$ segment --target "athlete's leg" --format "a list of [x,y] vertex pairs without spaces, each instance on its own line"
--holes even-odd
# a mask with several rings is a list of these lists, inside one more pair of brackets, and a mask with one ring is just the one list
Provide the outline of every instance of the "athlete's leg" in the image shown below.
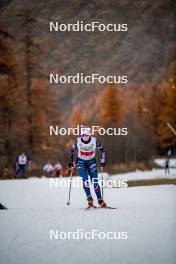
[[170,174],[169,169],[169,168],[166,164],[165,171],[165,175],[169,174],[168,175]]
[[168,165],[168,175],[170,175],[170,167]]
[[23,177],[24,171],[24,165],[19,164],[18,167],[16,174],[17,175],[21,178]]
[[25,177],[26,167],[24,164],[22,167],[22,177],[24,178]]
[[90,161],[89,161],[87,165],[88,169],[88,172],[91,178],[94,188],[94,190],[98,200],[102,199],[100,187],[98,182],[98,178],[97,167],[95,159]]
[[85,165],[85,162],[79,159],[77,159],[76,162],[76,166],[80,176],[82,177],[83,182],[83,186],[85,193],[87,197],[88,198],[92,197],[91,195],[89,183],[88,178],[88,171]]

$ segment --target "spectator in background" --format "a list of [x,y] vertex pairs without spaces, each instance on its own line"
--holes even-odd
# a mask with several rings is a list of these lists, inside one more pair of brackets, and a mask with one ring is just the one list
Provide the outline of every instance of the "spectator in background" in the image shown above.
[[57,177],[61,177],[60,176],[62,177],[62,167],[61,163],[59,161],[54,165],[54,169],[53,176]]
[[31,160],[30,158],[26,156],[24,152],[22,152],[16,159],[16,173],[15,175],[16,177],[21,176],[19,177],[24,178],[25,176],[27,162],[29,162],[29,167],[31,170]]
[[170,160],[168,157],[165,162],[165,177],[167,174],[170,175]]
[[52,176],[54,170],[54,168],[49,160],[48,160],[46,164],[44,165],[43,170],[47,175],[48,177],[52,177]]

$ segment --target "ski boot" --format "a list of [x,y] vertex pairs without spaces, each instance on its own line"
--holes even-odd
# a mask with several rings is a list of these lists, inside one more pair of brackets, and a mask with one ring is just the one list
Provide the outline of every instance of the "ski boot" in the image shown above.
[[94,206],[93,202],[93,198],[92,197],[88,197],[87,199],[88,203],[88,205],[87,209],[94,208],[96,208],[96,206]]
[[98,204],[99,204],[101,208],[107,208],[107,206],[103,199],[101,198],[102,199],[98,199]]

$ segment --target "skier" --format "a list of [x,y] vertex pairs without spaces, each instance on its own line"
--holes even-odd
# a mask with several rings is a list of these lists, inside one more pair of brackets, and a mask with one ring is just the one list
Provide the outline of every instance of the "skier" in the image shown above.
[[62,166],[60,162],[58,161],[54,166],[53,176],[58,177],[62,177]]
[[70,159],[68,165],[69,169],[73,167],[73,162],[74,154],[77,149],[78,153],[78,157],[76,159],[76,166],[79,173],[82,178],[83,182],[83,186],[85,193],[87,197],[88,204],[88,208],[95,207],[93,203],[93,199],[91,194],[90,189],[88,182],[88,176],[89,174],[92,182],[93,182],[94,190],[98,200],[98,204],[103,208],[107,208],[106,204],[102,198],[100,187],[98,181],[98,177],[96,161],[95,157],[96,151],[97,148],[100,152],[101,156],[101,160],[100,167],[104,167],[105,165],[105,151],[103,147],[100,142],[96,140],[96,138],[91,136],[91,129],[87,127],[85,127],[81,129],[81,137],[78,137],[76,141],[72,146],[70,150]]
[[31,169],[31,160],[30,158],[26,156],[24,152],[22,152],[21,155],[19,155],[16,159],[16,172],[15,176],[17,177],[19,175],[22,177],[26,176],[25,175],[26,170],[26,166],[27,162],[29,162],[29,166]]
[[167,175],[167,172],[169,176],[170,174],[170,160],[168,157],[165,161],[165,175]]
[[43,170],[45,172],[46,172],[48,177],[52,177],[52,176],[54,169],[54,168],[49,160],[48,160],[46,164],[44,165]]

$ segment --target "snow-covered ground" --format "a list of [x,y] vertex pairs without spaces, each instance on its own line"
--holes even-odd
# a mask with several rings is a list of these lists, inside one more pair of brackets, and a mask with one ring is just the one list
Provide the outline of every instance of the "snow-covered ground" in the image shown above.
[[[86,205],[85,197],[82,188],[73,187],[71,197],[71,206],[66,205],[68,193],[68,188],[50,186],[50,179],[40,179],[35,178],[26,180],[0,181],[0,201],[10,209],[0,211],[0,264],[60,264],[58,263],[66,264],[118,264],[176,264],[176,186],[172,185],[143,187],[105,189],[104,193],[107,204],[119,208],[116,210],[100,209],[89,211],[82,210]],[[50,231],[57,232],[65,232],[76,231],[82,229],[83,232],[95,230],[95,229],[106,233],[110,231],[118,233],[127,232],[127,239],[120,239],[112,240],[95,238],[94,240],[50,239]]]
[[[165,173],[164,169],[155,169],[148,171],[139,171],[131,172],[120,174],[118,174],[110,176],[111,179],[115,179],[119,180],[123,179],[128,180],[132,180],[155,179],[167,178],[171,179],[176,178],[176,169],[172,169],[174,168],[170,169],[170,174],[165,175]],[[106,180],[108,178],[106,174],[105,176]]]
[[[154,159],[154,161],[157,165],[161,167],[165,167],[166,159]],[[176,159],[170,159],[169,166],[170,164],[170,167],[176,168]]]

